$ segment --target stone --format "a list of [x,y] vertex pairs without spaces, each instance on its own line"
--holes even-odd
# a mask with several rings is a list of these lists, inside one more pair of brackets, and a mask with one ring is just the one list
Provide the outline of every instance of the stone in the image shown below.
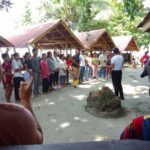
[[112,90],[107,87],[104,87],[100,90],[90,92],[88,97],[87,100],[87,104],[86,109],[88,112],[93,114],[97,116],[104,117],[117,117],[122,114],[123,110],[121,107],[121,101],[117,98],[116,97],[114,93],[113,94]]

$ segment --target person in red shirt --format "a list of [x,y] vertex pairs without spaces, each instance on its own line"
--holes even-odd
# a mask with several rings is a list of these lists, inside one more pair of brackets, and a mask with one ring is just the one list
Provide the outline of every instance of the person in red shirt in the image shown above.
[[43,53],[42,56],[42,60],[40,61],[41,73],[42,78],[43,82],[42,80],[43,88],[43,93],[47,93],[49,88],[49,75],[50,73],[48,64],[47,60],[47,56],[46,53]]
[[8,103],[0,104],[0,112],[1,116],[0,123],[0,146],[19,145],[39,144],[42,144],[43,140],[43,135],[42,130],[34,114],[30,101],[32,90],[32,84],[33,78],[32,76],[30,80],[28,83],[22,82],[21,82],[19,91],[19,95],[24,107],[21,106],[17,104],[12,104]]
[[5,54],[2,54],[2,57],[4,61],[2,64],[2,80],[5,91],[5,94],[6,102],[8,102],[9,104],[12,93],[13,89],[13,76],[11,62],[8,54],[7,53],[3,53]]

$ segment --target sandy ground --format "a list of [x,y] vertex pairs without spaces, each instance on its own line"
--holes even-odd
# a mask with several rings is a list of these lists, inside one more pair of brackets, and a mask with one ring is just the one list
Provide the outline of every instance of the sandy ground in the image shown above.
[[[125,99],[122,103],[122,106],[126,108],[129,112],[127,115],[121,118],[114,119],[102,118],[98,118],[90,114],[85,111],[86,99],[90,91],[99,89],[103,86],[108,86],[112,89],[111,79],[104,81],[89,81],[82,84],[77,88],[75,88],[70,85],[62,89],[55,90],[50,93],[46,95],[42,95],[39,97],[32,99],[33,108],[38,119],[42,127],[44,135],[44,143],[62,143],[71,142],[94,141],[98,141],[110,139],[118,139],[121,132],[126,125],[131,119],[140,114],[150,114],[150,98],[148,94],[149,81],[147,77],[143,79],[140,78],[140,74],[143,70],[140,68],[136,69],[126,68],[123,72],[123,87],[125,95]],[[3,99],[3,91],[1,87],[1,99]]]

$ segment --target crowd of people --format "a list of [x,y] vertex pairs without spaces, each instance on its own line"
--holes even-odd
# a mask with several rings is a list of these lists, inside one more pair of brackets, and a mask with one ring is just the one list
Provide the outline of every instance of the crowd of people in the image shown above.
[[[42,80],[43,93],[46,93],[49,89],[60,86],[64,86],[67,82],[68,76],[69,78],[69,73],[72,74],[74,82],[83,82],[83,81],[93,77],[94,78],[102,77],[104,78],[108,77],[107,72],[111,71],[111,75],[112,81],[114,87],[115,95],[123,100],[124,98],[123,91],[121,83],[122,77],[122,70],[124,59],[120,53],[118,48],[113,48],[113,57],[109,54],[108,56],[104,51],[100,55],[94,54],[92,58],[90,53],[88,56],[85,51],[81,51],[77,50],[75,55],[72,57],[68,56],[66,59],[64,55],[59,55],[59,53],[54,50],[53,57],[51,52],[43,53],[41,58],[38,57],[38,50],[34,48],[33,51],[33,56],[31,57],[30,53],[26,53],[23,60],[20,60],[18,53],[15,53],[13,59],[10,59],[7,53],[2,55],[3,60],[1,74],[5,89],[8,95],[7,100],[10,98],[13,87],[12,82],[14,83],[15,98],[20,98],[22,102],[24,107],[14,104],[7,103],[3,104],[0,104],[0,109],[2,116],[0,126],[0,145],[4,145],[39,144],[43,143],[43,135],[42,130],[34,114],[30,101],[33,88],[34,95],[39,94],[39,82],[41,77]],[[130,124],[129,123],[120,136],[120,139],[129,139],[150,140],[149,132],[150,128],[150,117],[142,115],[133,119]],[[32,87],[32,83],[34,84],[34,88]],[[11,129],[9,123],[11,121]],[[112,57],[109,61],[109,57]],[[24,71],[24,73],[21,72]]]
[[6,101],[10,103],[11,95],[14,88],[15,101],[18,102],[20,101],[19,93],[20,81],[29,81],[30,77],[33,76],[33,96],[38,96],[41,94],[40,89],[40,83],[42,80],[42,93],[46,94],[50,91],[66,86],[69,82],[71,77],[73,80],[73,86],[76,87],[80,83],[93,79],[98,79],[102,78],[105,79],[111,77],[111,59],[114,55],[110,52],[102,51],[99,54],[95,53],[87,52],[84,50],[80,50],[82,51],[76,50],[75,56],[68,55],[66,56],[58,51],[43,53],[41,57],[38,56],[38,49],[33,48],[32,55],[28,52],[26,52],[23,58],[20,58],[19,53],[14,53],[10,59],[8,52],[1,55],[3,60],[1,69],[3,85],[4,85]]

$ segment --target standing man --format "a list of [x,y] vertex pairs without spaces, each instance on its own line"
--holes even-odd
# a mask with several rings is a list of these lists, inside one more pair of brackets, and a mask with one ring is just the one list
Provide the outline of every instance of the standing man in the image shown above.
[[79,57],[80,61],[80,73],[79,82],[82,83],[83,82],[83,78],[85,70],[85,52],[86,51],[82,50]]
[[52,56],[52,53],[49,51],[47,54],[47,60],[50,73],[49,80],[49,84],[50,90],[53,90],[54,88],[54,77],[55,69],[54,60]]
[[124,61],[123,56],[121,56],[118,48],[113,48],[114,55],[111,60],[112,74],[112,81],[114,88],[116,97],[118,97],[122,100],[124,100],[124,96],[121,82],[122,78],[122,71],[123,63]]
[[31,65],[33,76],[34,89],[33,90],[34,96],[36,96],[40,94],[39,92],[40,80],[40,71],[41,73],[40,68],[40,58],[38,56],[38,49],[34,48],[33,47],[32,54],[33,52],[33,56],[31,60]]
[[21,81],[24,81],[22,72],[24,68],[23,69],[23,65],[20,59],[19,60],[19,55],[20,54],[16,53],[14,54],[14,58],[12,62],[12,67],[14,72],[14,76],[13,80],[14,84],[14,90],[15,98],[16,102],[20,102],[19,92],[20,84]]
[[102,75],[105,80],[106,78],[106,68],[107,56],[104,51],[99,55],[99,60],[100,64],[99,73],[98,75],[100,75],[97,77],[102,78]]

